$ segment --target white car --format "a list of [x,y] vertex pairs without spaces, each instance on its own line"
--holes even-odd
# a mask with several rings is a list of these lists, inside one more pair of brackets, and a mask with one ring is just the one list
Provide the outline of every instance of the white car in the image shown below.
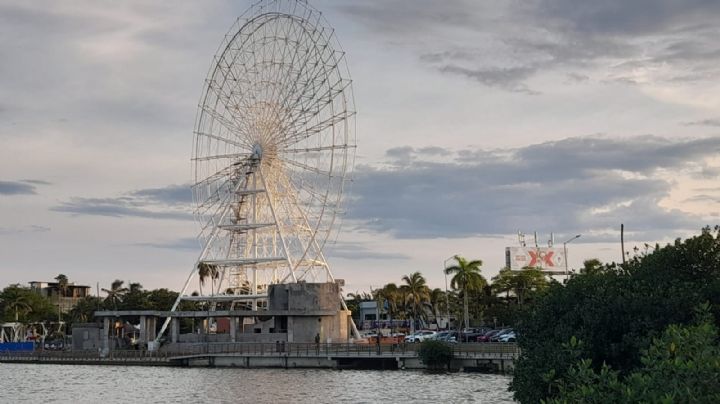
[[505,334],[504,334],[498,338],[498,342],[516,342],[516,332],[512,331]]
[[433,337],[437,334],[435,331],[418,331],[405,337],[404,341],[407,342],[415,343],[416,342],[420,342]]

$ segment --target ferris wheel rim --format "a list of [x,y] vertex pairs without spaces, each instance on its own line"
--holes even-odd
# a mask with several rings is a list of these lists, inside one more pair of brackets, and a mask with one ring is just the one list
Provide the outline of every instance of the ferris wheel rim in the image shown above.
[[[323,247],[331,235],[339,230],[337,223],[342,218],[339,214],[343,201],[343,196],[347,195],[347,183],[354,167],[356,141],[354,111],[355,102],[348,68],[342,48],[332,30],[325,39],[326,45],[332,43],[335,53],[339,48],[340,56],[333,67],[340,77],[346,78],[347,84],[341,89],[345,107],[344,115],[339,120],[347,126],[344,141],[315,147],[285,147],[278,150],[278,154],[282,154],[284,162],[305,173],[319,170],[287,156],[288,153],[309,153],[330,150],[330,159],[342,159],[342,170],[333,173],[334,165],[329,172],[323,172],[329,177],[341,177],[338,188],[332,191],[327,186],[323,195],[311,198],[316,204],[320,202],[320,216],[330,215],[331,219],[322,226],[327,226],[327,230],[323,229],[319,242]],[[239,19],[232,27],[219,47],[207,76],[196,118],[193,146],[193,165],[194,181],[193,188],[202,187],[205,181],[215,175],[227,176],[230,165],[238,163],[252,154],[252,149],[260,146],[246,141],[225,138],[215,140],[229,144],[240,149],[244,149],[245,153],[234,153],[203,155],[198,146],[199,138],[216,135],[202,132],[202,121],[208,112],[206,108],[213,78],[221,68],[220,62],[233,43],[242,33],[243,28],[262,18],[267,20],[264,24],[283,18],[288,18],[292,21],[307,21],[296,17],[280,13],[266,13],[254,16],[241,25]],[[201,161],[211,159],[227,161],[225,166],[212,173],[201,173]],[[201,198],[198,193],[193,192],[196,207],[195,216],[202,226],[208,225],[207,214],[200,213],[200,208],[207,198]],[[306,3],[302,4],[317,13],[318,22],[326,21],[322,15]],[[317,224],[313,238],[317,235],[321,224]],[[329,212],[325,212],[329,205],[333,209]],[[287,143],[291,146],[299,142]],[[261,27],[255,27],[256,32]],[[252,37],[248,36],[246,42]]]

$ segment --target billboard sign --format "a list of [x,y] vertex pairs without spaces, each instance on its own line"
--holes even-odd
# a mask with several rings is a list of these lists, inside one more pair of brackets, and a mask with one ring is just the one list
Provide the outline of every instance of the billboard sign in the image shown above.
[[565,266],[565,255],[563,249],[551,247],[506,247],[506,266],[513,270],[520,270],[527,267],[537,268],[546,271],[553,271],[564,270]]

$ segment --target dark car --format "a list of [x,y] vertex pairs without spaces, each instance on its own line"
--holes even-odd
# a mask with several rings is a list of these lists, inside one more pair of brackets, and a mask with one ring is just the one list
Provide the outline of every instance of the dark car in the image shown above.
[[489,329],[485,327],[481,327],[479,328],[472,328],[463,330],[461,334],[461,342],[476,342],[478,336],[485,334]]

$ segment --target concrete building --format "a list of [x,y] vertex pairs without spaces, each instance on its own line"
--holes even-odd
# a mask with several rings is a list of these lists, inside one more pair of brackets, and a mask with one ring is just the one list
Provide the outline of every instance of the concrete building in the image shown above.
[[77,301],[90,295],[90,286],[76,285],[73,283],[68,283],[65,290],[61,290],[58,282],[52,282],[33,281],[29,282],[31,290],[40,295],[49,299],[50,302],[58,308],[61,312],[66,313],[70,311]]
[[[340,285],[336,283],[300,283],[270,285],[268,291],[268,309],[259,311],[245,310],[183,311],[174,312],[145,310],[141,311],[98,311],[94,316],[102,321],[101,346],[105,351],[112,349],[116,346],[114,324],[122,323],[126,318],[139,318],[139,345],[145,346],[154,340],[161,324],[167,316],[171,318],[167,337],[168,349],[179,348],[186,344],[255,342],[274,343],[278,342],[301,343],[314,343],[319,336],[320,341],[330,343],[347,342],[351,334],[350,312],[342,309],[340,297]],[[193,324],[200,325],[188,333],[181,333],[180,323],[184,319],[192,319]]]

